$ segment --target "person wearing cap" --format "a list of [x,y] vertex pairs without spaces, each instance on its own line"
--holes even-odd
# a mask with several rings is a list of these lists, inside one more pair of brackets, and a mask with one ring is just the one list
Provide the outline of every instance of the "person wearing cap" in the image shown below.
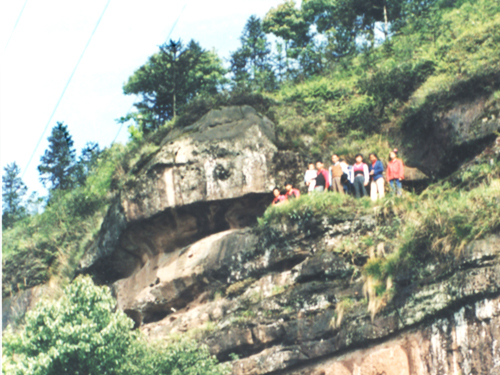
[[289,182],[288,181],[285,185],[285,187],[286,191],[285,196],[287,199],[288,200],[298,198],[300,197],[300,191],[297,189],[292,187],[294,186]]
[[317,173],[315,187],[315,191],[320,192],[324,192],[328,190],[329,184],[329,180],[328,171],[324,169],[324,166],[322,161],[317,161],[316,163]]
[[341,178],[344,172],[340,163],[339,157],[337,154],[333,154],[331,158],[333,164],[329,167],[329,183],[331,187],[332,191],[344,194],[344,190],[341,182]]
[[387,174],[386,178],[391,188],[392,193],[396,192],[397,196],[402,196],[402,186],[401,182],[404,178],[404,165],[401,159],[400,160],[397,156],[398,151],[399,150],[395,149],[389,153],[389,162],[387,166]]

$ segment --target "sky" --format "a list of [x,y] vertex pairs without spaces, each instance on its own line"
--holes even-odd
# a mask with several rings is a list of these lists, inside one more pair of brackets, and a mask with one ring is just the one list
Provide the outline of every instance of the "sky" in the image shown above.
[[[239,38],[247,19],[254,14],[261,17],[284,0],[180,0],[176,1],[168,0],[111,0],[93,37],[50,123],[49,119],[78,60],[109,0],[70,1],[66,0],[0,0],[0,159],[2,167],[15,161],[22,170],[23,180],[30,190],[46,193],[39,181],[37,166],[48,145],[47,139],[57,122],[64,122],[68,127],[78,153],[89,142],[97,142],[102,148],[110,145],[118,134],[119,126],[115,120],[128,113],[136,97],[123,95],[122,87],[132,73],[147,61],[148,57],[158,51],[158,46],[166,41],[175,22],[179,19],[169,39],[197,40],[204,49],[215,49],[222,58],[227,59],[240,45]],[[126,143],[129,134],[125,128],[118,135],[117,142]],[[28,162],[47,124],[49,125],[28,167]]]

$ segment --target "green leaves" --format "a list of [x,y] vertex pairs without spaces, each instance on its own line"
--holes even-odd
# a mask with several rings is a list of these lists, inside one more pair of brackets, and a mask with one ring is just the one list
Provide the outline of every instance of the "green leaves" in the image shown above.
[[18,165],[14,162],[4,167],[4,173],[2,176],[2,227],[5,228],[12,226],[17,221],[21,219],[27,215],[25,204],[23,201],[27,188],[19,176],[21,171]]
[[202,49],[198,43],[192,40],[186,47],[180,41],[176,42],[172,40],[167,44],[160,46],[160,51],[149,58],[148,62],[137,70],[123,87],[123,91],[127,95],[133,94],[142,96],[142,101],[135,104],[140,113],[135,119],[143,133],[155,130],[166,121],[176,116],[182,106],[198,95],[215,95],[226,81],[224,77],[226,70],[222,67],[222,62],[215,52]]
[[132,332],[133,322],[121,310],[115,311],[115,301],[111,295],[109,288],[95,286],[89,276],[78,278],[64,290],[64,295],[57,301],[44,300],[26,315],[26,324],[18,334],[8,330],[3,336],[2,374],[17,375],[61,375],[65,374],[134,375],[176,374],[191,375],[216,375],[229,373],[229,367],[218,363],[205,346],[200,346],[197,342],[183,341],[169,345],[158,342],[149,342],[138,333]]
[[65,289],[63,297],[57,301],[43,301],[36,306],[34,310],[27,313],[25,329],[17,336],[13,333],[7,333],[4,342],[4,372],[11,374],[55,375],[64,374],[115,374],[134,337],[130,331],[134,323],[121,311],[114,313],[115,302],[107,287],[95,287],[90,277],[80,277]]

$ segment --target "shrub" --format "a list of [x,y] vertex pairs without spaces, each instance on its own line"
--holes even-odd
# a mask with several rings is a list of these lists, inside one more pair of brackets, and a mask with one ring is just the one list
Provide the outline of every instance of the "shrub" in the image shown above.
[[208,348],[194,341],[182,340],[172,343],[149,342],[139,333],[131,331],[134,322],[121,311],[115,311],[115,302],[108,287],[96,287],[89,276],[78,278],[64,290],[64,295],[57,301],[44,300],[26,315],[26,324],[19,332],[7,331],[3,338],[3,348],[2,369],[4,374],[15,375],[51,375],[76,374],[87,375],[91,374],[134,375],[176,374],[191,375],[216,375],[229,373],[229,365],[219,364],[215,358],[209,354]]
[[127,351],[133,337],[130,332],[133,322],[121,311],[113,313],[115,302],[108,288],[104,287],[95,287],[89,277],[80,277],[65,289],[64,296],[57,301],[45,300],[38,304],[35,309],[27,313],[26,325],[20,334],[6,333],[4,337],[4,373],[13,374],[53,375],[70,374],[115,374]]

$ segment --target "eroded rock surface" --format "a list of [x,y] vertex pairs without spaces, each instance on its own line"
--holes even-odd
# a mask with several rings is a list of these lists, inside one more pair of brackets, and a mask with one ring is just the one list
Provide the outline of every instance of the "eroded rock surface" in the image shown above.
[[[231,107],[212,112],[188,128],[174,132],[164,139],[159,150],[136,167],[134,180],[128,183],[109,211],[94,249],[86,255],[81,267],[112,286],[118,304],[148,336],[167,341],[184,334],[207,345],[219,361],[232,361],[233,375],[279,374],[323,375],[330,374],[500,374],[500,235],[494,234],[468,244],[459,255],[447,254],[439,261],[421,260],[417,277],[409,270],[398,273],[393,298],[380,299],[375,308],[365,295],[367,281],[360,271],[369,258],[388,256],[394,250],[391,245],[373,246],[366,254],[341,248],[346,243],[354,244],[377,234],[381,212],[360,216],[348,210],[333,217],[309,216],[266,227],[253,225],[271,201],[270,188],[289,179],[298,183],[302,174],[300,161],[295,154],[278,151],[274,144],[273,124],[248,107]],[[426,177],[411,169],[414,181]]]
[[[138,162],[124,187],[109,210],[96,243],[81,261],[80,272],[91,272],[102,282],[114,285],[119,305],[139,324],[160,318],[185,305],[193,295],[199,295],[204,289],[199,280],[208,285],[213,281],[213,274],[222,277],[223,271],[216,269],[215,263],[203,264],[214,254],[218,254],[221,268],[227,253],[235,252],[248,245],[238,243],[236,230],[253,225],[272,200],[271,190],[278,184],[282,186],[286,180],[301,181],[302,167],[299,157],[295,153],[278,151],[274,143],[274,123],[248,106],[214,109],[190,127],[175,130],[163,139],[158,150]],[[201,258],[195,249],[203,249]],[[253,242],[247,236],[243,242]],[[186,271],[180,271],[181,265],[185,265]],[[192,263],[201,259],[203,263]]]

